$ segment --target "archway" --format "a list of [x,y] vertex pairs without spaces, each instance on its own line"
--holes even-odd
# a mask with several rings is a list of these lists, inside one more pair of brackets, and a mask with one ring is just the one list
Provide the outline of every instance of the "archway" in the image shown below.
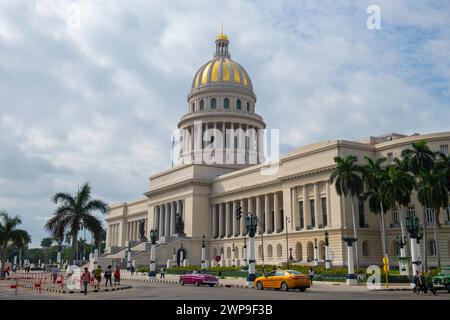
[[273,249],[272,245],[269,244],[267,247],[267,254],[268,258],[272,258],[273,256]]
[[282,257],[282,246],[283,245],[279,244],[277,246],[277,256],[278,258]]
[[322,239],[319,243],[319,260],[320,260],[324,261],[325,259],[325,244],[323,240]]
[[299,242],[297,242],[296,245],[295,253],[295,257],[296,261],[301,261],[303,259],[302,256],[302,244]]

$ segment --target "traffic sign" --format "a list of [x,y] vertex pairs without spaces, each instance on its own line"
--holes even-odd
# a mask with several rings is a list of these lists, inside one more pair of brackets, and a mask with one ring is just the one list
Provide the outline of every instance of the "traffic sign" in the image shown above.
[[218,263],[221,259],[221,256],[219,255],[218,254],[215,258],[215,259]]

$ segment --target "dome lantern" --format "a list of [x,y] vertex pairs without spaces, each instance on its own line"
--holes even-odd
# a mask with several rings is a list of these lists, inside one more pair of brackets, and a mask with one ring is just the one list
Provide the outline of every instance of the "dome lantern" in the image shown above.
[[230,55],[228,51],[228,47],[229,41],[227,36],[222,32],[222,33],[217,36],[216,39],[215,44],[216,42],[216,51],[214,55],[214,57],[225,57],[230,58]]

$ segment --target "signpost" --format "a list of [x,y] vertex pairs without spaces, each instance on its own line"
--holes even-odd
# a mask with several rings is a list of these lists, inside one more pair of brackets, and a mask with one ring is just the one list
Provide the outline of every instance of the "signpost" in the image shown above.
[[386,288],[388,288],[389,287],[388,282],[389,265],[389,258],[386,256],[384,256],[383,259],[383,269],[385,273],[386,281]]
[[218,254],[215,258],[215,259],[217,263],[217,276],[219,276],[219,263],[221,259],[221,256],[219,255]]

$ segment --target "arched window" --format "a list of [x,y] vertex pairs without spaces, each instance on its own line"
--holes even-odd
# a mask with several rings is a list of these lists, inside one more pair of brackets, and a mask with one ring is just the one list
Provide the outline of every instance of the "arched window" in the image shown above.
[[204,101],[203,98],[200,102],[200,110],[204,110]]
[[229,109],[229,100],[230,99],[226,98],[224,100],[224,109]]
[[248,101],[247,104],[247,111],[250,112],[250,105]]
[[269,244],[267,248],[267,254],[269,258],[272,258],[273,254],[273,250],[272,245]]
[[325,260],[325,245],[324,241],[320,241],[319,244],[319,260]]
[[282,246],[283,245],[279,244],[277,246],[277,257],[282,257]]
[[261,244],[260,246],[259,244],[258,249],[258,258],[262,258],[263,249]]
[[195,110],[195,104],[193,101],[191,108],[191,112],[194,112]]
[[363,241],[362,246],[363,252],[363,256],[367,256],[365,257],[369,256],[369,246],[367,241]]
[[229,246],[227,249],[227,253],[226,258],[228,259],[232,258],[231,255],[231,249]]
[[212,98],[211,101],[211,109],[216,109],[216,98]]
[[239,110],[241,110],[241,101],[239,98],[236,102],[236,108]]
[[297,242],[296,245],[296,257],[295,255],[296,261],[301,261],[302,259],[302,244],[299,242]]
[[313,243],[309,241],[307,244],[307,261],[313,261],[314,257],[314,251],[313,253],[314,248]]

